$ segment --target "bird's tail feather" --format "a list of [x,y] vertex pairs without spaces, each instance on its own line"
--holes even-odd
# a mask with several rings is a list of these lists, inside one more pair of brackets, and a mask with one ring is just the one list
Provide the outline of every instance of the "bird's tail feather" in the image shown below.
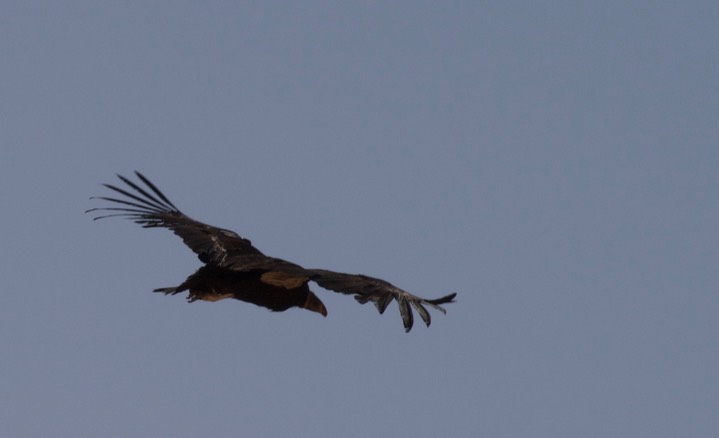
[[163,288],[158,288],[153,290],[153,292],[159,292],[163,293],[167,295],[171,294],[174,295],[182,291],[177,287],[165,287]]

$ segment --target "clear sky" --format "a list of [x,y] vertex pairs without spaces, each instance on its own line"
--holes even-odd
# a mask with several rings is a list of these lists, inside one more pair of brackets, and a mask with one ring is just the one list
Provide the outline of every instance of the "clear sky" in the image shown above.
[[[2,203],[0,339],[0,436],[495,437],[716,437],[719,431],[719,11],[717,1],[187,2],[5,2],[0,13],[0,199]],[[313,287],[330,310],[328,317],[294,309],[278,315],[243,302],[195,303],[151,293],[152,288],[176,285],[201,264],[169,231],[143,229],[125,220],[93,222],[83,210],[99,205],[87,198],[106,193],[100,185],[136,169],[146,173],[187,215],[246,235],[264,252],[311,267],[377,276],[424,297],[460,293],[445,315],[434,313],[434,323],[405,334],[395,305],[382,315],[350,298]]]

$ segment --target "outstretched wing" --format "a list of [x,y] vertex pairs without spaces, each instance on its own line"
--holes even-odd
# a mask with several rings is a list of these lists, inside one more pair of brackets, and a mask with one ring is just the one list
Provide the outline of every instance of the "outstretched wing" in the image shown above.
[[326,270],[314,269],[305,270],[309,279],[326,289],[345,294],[354,295],[356,300],[363,304],[372,301],[381,315],[393,300],[397,301],[406,333],[410,331],[413,325],[413,308],[418,312],[425,324],[429,326],[431,322],[431,316],[424,306],[428,305],[446,314],[446,310],[440,304],[453,302],[456,292],[437,299],[424,299],[409,293],[383,280],[363,275],[340,273]]
[[103,184],[109,189],[123,196],[123,198],[103,197],[91,198],[112,202],[116,206],[93,208],[86,212],[105,212],[94,218],[95,220],[110,217],[122,217],[130,219],[146,228],[168,228],[181,238],[188,247],[197,254],[201,261],[218,265],[237,268],[244,264],[258,264],[265,260],[266,256],[253,246],[250,240],[243,238],[234,232],[209,225],[195,220],[182,213],[158,188],[139,172],[134,172],[144,186],[118,174],[119,179],[126,184],[128,188],[122,188],[109,184]]

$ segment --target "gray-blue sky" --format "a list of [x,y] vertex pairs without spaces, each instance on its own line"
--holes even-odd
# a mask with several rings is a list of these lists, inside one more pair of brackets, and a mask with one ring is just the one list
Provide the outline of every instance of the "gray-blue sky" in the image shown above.
[[[0,192],[3,206],[2,253],[0,432],[3,436],[460,436],[609,437],[714,436],[719,428],[719,298],[717,294],[719,199],[719,55],[716,2],[258,2],[98,3],[90,2],[7,2],[0,17]],[[243,233],[264,251],[305,265],[375,275],[423,296],[460,292],[447,314],[405,335],[395,307],[381,317],[371,308],[315,287],[329,308],[328,319],[301,310],[275,314],[242,302],[197,303],[151,294],[151,288],[176,284],[200,264],[174,235],[119,221],[94,223],[82,213],[115,173],[143,170],[190,216]]]

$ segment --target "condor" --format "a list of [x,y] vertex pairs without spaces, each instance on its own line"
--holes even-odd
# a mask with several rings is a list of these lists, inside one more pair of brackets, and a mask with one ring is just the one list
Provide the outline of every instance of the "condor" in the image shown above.
[[187,291],[189,303],[200,300],[212,302],[229,298],[233,298],[258,305],[279,312],[294,307],[303,308],[327,316],[327,311],[324,304],[309,288],[307,284],[311,281],[328,290],[354,296],[362,304],[372,302],[382,315],[393,299],[397,302],[405,330],[409,332],[413,325],[413,309],[417,311],[427,327],[431,322],[431,317],[425,305],[446,313],[441,304],[453,302],[456,292],[437,299],[424,299],[409,293],[383,280],[363,275],[342,273],[319,269],[308,269],[284,260],[267,256],[253,246],[251,242],[232,231],[211,226],[193,219],[181,212],[156,186],[140,173],[136,171],[138,183],[118,174],[118,178],[128,187],[122,188],[109,184],[103,185],[123,197],[96,197],[90,198],[111,202],[113,206],[93,208],[85,212],[101,212],[93,220],[111,217],[122,217],[130,219],[146,228],[167,228],[179,236],[190,249],[196,253],[204,265],[177,287],[158,288],[153,291],[172,295]]

